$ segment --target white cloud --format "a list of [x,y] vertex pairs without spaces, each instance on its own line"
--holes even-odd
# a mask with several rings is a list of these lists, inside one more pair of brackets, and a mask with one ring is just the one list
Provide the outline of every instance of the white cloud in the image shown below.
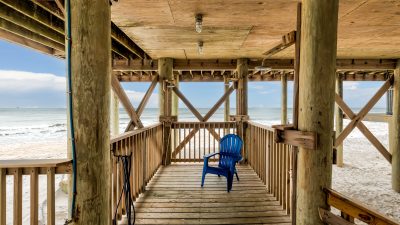
[[343,82],[343,88],[346,90],[356,90],[358,89],[360,84],[358,83],[360,82],[352,81],[345,81],[347,82]]
[[[141,92],[132,90],[125,90],[125,91],[132,103],[136,106],[138,105],[143,98],[145,94],[145,92]],[[158,107],[158,103],[159,99],[158,98],[158,94],[154,93],[153,93],[150,98],[146,106],[151,108]]]
[[66,81],[65,77],[60,77],[53,74],[41,73],[37,73],[21,71],[4,70],[0,70],[0,92],[13,93],[24,93],[38,91],[50,91],[48,90],[57,91],[61,91],[65,92],[66,88]]

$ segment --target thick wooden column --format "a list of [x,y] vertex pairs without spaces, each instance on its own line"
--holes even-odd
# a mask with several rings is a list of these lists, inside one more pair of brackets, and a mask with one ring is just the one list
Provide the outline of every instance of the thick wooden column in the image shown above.
[[117,95],[112,91],[111,90],[110,101],[110,127],[111,135],[118,135],[119,133],[119,100]]
[[334,110],[335,83],[336,65],[337,37],[338,7],[338,0],[325,1],[317,0],[303,0],[301,32],[301,39],[299,85],[299,130],[316,132],[318,136],[317,148],[313,150],[300,147],[298,156],[297,197],[297,217],[296,221],[297,225],[323,225],[319,217],[318,207],[329,209],[326,200],[326,195],[321,188],[326,187],[331,187],[332,171],[332,158]]
[[281,96],[281,124],[287,124],[287,76],[284,72],[281,76]]
[[[165,118],[172,116],[172,90],[167,87],[167,81],[173,81],[173,58],[160,58],[158,61],[159,83],[159,97],[160,117],[160,121],[164,121],[164,117]],[[170,123],[164,122],[163,144],[164,158],[164,165],[169,165],[171,158],[171,140]]]
[[[230,114],[230,99],[229,97],[225,100],[224,107],[224,121],[226,122],[230,120],[229,118]],[[229,82],[228,77],[226,74],[224,77],[224,93],[226,93],[229,89]]]
[[71,55],[72,71],[73,115],[75,132],[77,175],[77,190],[75,210],[75,221],[71,224],[82,225],[94,224],[101,225],[107,225],[111,224],[110,212],[111,208],[110,183],[110,131],[109,122],[110,100],[111,48],[111,42],[110,29],[111,25],[110,14],[110,5],[108,0],[71,0],[72,51]]
[[392,139],[390,143],[390,147],[392,155],[392,187],[396,192],[400,192],[400,60],[398,60],[396,69],[395,70],[395,74],[393,88],[393,108],[392,125],[391,129],[392,133],[390,136]]
[[248,100],[247,92],[248,90],[248,59],[237,59],[237,66],[236,77],[238,80],[238,87],[236,97],[236,114],[239,115],[248,115],[248,104],[247,106]]
[[[238,80],[237,88],[236,93],[236,115],[241,117],[240,118],[241,118],[238,122],[237,131],[238,129],[238,134],[242,139],[244,142],[246,139],[246,123],[242,122],[244,117],[248,116],[248,64],[248,59],[243,58],[241,59],[237,59],[237,66],[236,77]],[[242,156],[245,160],[246,162],[247,156],[246,146],[244,143],[242,152]]]
[[[336,103],[335,108],[335,117],[336,115],[335,121],[336,133],[336,137],[338,137],[343,130],[343,113],[339,106]],[[336,76],[336,92],[339,96],[343,98],[343,79],[342,75],[338,73]],[[340,145],[336,147],[336,163],[338,167],[343,167],[343,144]]]

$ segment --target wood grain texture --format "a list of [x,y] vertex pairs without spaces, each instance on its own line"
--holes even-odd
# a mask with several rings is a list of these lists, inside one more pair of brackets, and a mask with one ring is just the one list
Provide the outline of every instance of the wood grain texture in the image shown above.
[[75,132],[77,175],[78,174],[75,212],[77,217],[72,224],[77,225],[86,225],[90,224],[105,225],[111,224],[111,203],[110,174],[111,170],[110,155],[110,128],[109,124],[111,75],[111,30],[110,9],[109,0],[91,0],[85,1],[71,0],[72,32],[72,44],[71,61],[72,67],[73,113]]
[[[340,108],[338,104],[336,104],[335,107],[335,128],[336,134],[335,132],[336,137],[335,138],[339,136],[343,129],[343,112],[341,108]],[[343,99],[343,76],[340,74],[336,74],[336,94]],[[338,167],[343,167],[343,144],[336,146],[336,159],[336,163]]]
[[318,136],[317,148],[313,150],[301,147],[299,148],[297,174],[297,206],[296,221],[297,225],[324,225],[319,216],[318,208],[328,208],[326,201],[326,195],[321,189],[321,187],[330,187],[332,178],[332,150],[333,142],[332,137],[333,131],[336,62],[338,9],[339,1],[337,0],[330,1],[308,0],[303,0],[302,5],[302,16],[300,58],[299,89],[299,123],[298,130],[303,131],[315,132]]
[[[180,58],[237,58],[241,57],[256,58],[261,58],[263,53],[280,43],[282,35],[296,29],[296,6],[297,0],[282,1],[268,0],[251,0],[247,1],[235,0],[211,1],[204,4],[196,0],[168,0],[155,1],[140,0],[136,1],[120,1],[112,6],[112,20],[153,58],[167,57]],[[338,37],[338,56],[344,58],[365,57],[369,58],[380,57],[400,57],[400,52],[396,47],[400,44],[399,31],[400,24],[395,22],[400,20],[399,7],[396,1],[362,0],[340,1],[339,10]],[[194,29],[195,13],[203,13],[203,33],[197,34]],[[290,47],[273,56],[280,58],[293,58],[295,47]],[[201,55],[197,53],[197,42],[200,37],[204,42],[205,53]]]
[[390,136],[392,139],[390,143],[390,151],[392,154],[392,187],[396,192],[400,192],[400,61],[398,61],[397,66],[395,73],[393,87],[393,109],[392,124],[391,129],[392,133]]
[[160,168],[147,186],[147,190],[142,196],[137,199],[136,208],[136,224],[261,224],[290,224],[290,219],[286,212],[274,196],[268,193],[266,188],[251,168],[247,166],[237,166],[238,171],[241,181],[234,180],[232,192],[226,193],[226,178],[210,175],[206,176],[205,185],[202,189],[196,178],[201,178],[202,164],[172,164],[172,165]]

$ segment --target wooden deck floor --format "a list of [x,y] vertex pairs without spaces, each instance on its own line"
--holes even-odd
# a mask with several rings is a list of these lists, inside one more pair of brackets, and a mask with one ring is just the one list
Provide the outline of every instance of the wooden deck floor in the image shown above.
[[159,170],[147,186],[146,191],[136,202],[136,224],[290,224],[290,219],[274,197],[268,193],[266,188],[253,170],[247,166],[237,166],[240,181],[234,181],[232,193],[226,193],[226,178],[213,175],[207,175],[204,189],[200,187],[202,167],[202,164],[174,164],[169,166],[160,168]]

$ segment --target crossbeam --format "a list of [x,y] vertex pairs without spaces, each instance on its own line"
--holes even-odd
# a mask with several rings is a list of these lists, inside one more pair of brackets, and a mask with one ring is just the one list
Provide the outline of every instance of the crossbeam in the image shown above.
[[[234,90],[234,86],[231,86],[224,94],[209,111],[204,117],[196,110],[193,106],[176,87],[173,87],[173,90],[177,95],[188,107],[192,112],[200,121],[201,122],[207,122],[216,111],[226,100]],[[201,128],[194,128],[184,139],[176,148],[172,153],[174,156],[178,154],[184,147],[194,136],[200,129]],[[211,134],[218,140],[221,139],[219,135],[215,133],[215,131],[208,129]]]
[[[128,114],[134,126],[138,127],[139,128],[143,128],[143,125],[132,104],[129,99],[118,80],[115,76],[111,76],[111,85],[114,92],[118,97]],[[133,126],[129,125],[129,130],[133,129]]]
[[[360,111],[356,116],[355,114],[351,121],[336,139],[335,143],[335,147],[336,147],[342,144],[344,140],[351,132],[362,120],[368,113],[373,107],[392,85],[394,79],[392,75],[382,86],[377,92]],[[350,111],[345,107],[344,107],[347,112],[350,113],[351,109]],[[344,102],[341,102],[342,107]],[[342,109],[344,112],[343,108]]]
[[[140,103],[136,111],[137,116],[140,118],[155,88],[158,82],[159,78],[158,74],[157,76],[154,77],[152,82],[149,87]],[[126,132],[132,129],[132,126],[134,126],[134,122],[132,119],[128,124],[128,125],[125,131]]]
[[267,57],[270,57],[287,48],[295,44],[296,40],[296,31],[290,31],[292,32],[285,34],[286,35],[282,36],[282,40],[279,44],[263,54],[264,55]]
[[[387,150],[380,142],[370,131],[364,124],[361,119],[356,125],[357,127],[364,135],[377,149],[385,158],[390,164],[392,160],[392,158],[391,154],[387,151]],[[353,121],[357,116],[343,100],[337,93],[335,96],[335,100],[338,105],[347,116],[349,119]],[[340,144],[335,141],[335,147],[336,147],[342,144],[340,142]]]
[[[221,70],[230,71],[236,71],[236,59],[214,59],[202,60],[198,59],[196,60],[174,59],[173,66],[173,71],[223,71]],[[362,70],[366,71],[389,70],[394,70],[396,67],[397,59],[336,59],[336,66],[338,71],[357,71]],[[115,59],[113,62],[113,71],[158,71],[158,60],[144,60],[140,59],[126,60],[119,60]],[[264,66],[272,69],[273,70],[294,70],[294,59],[264,59]],[[262,64],[263,59],[257,59],[249,60],[249,71]]]

